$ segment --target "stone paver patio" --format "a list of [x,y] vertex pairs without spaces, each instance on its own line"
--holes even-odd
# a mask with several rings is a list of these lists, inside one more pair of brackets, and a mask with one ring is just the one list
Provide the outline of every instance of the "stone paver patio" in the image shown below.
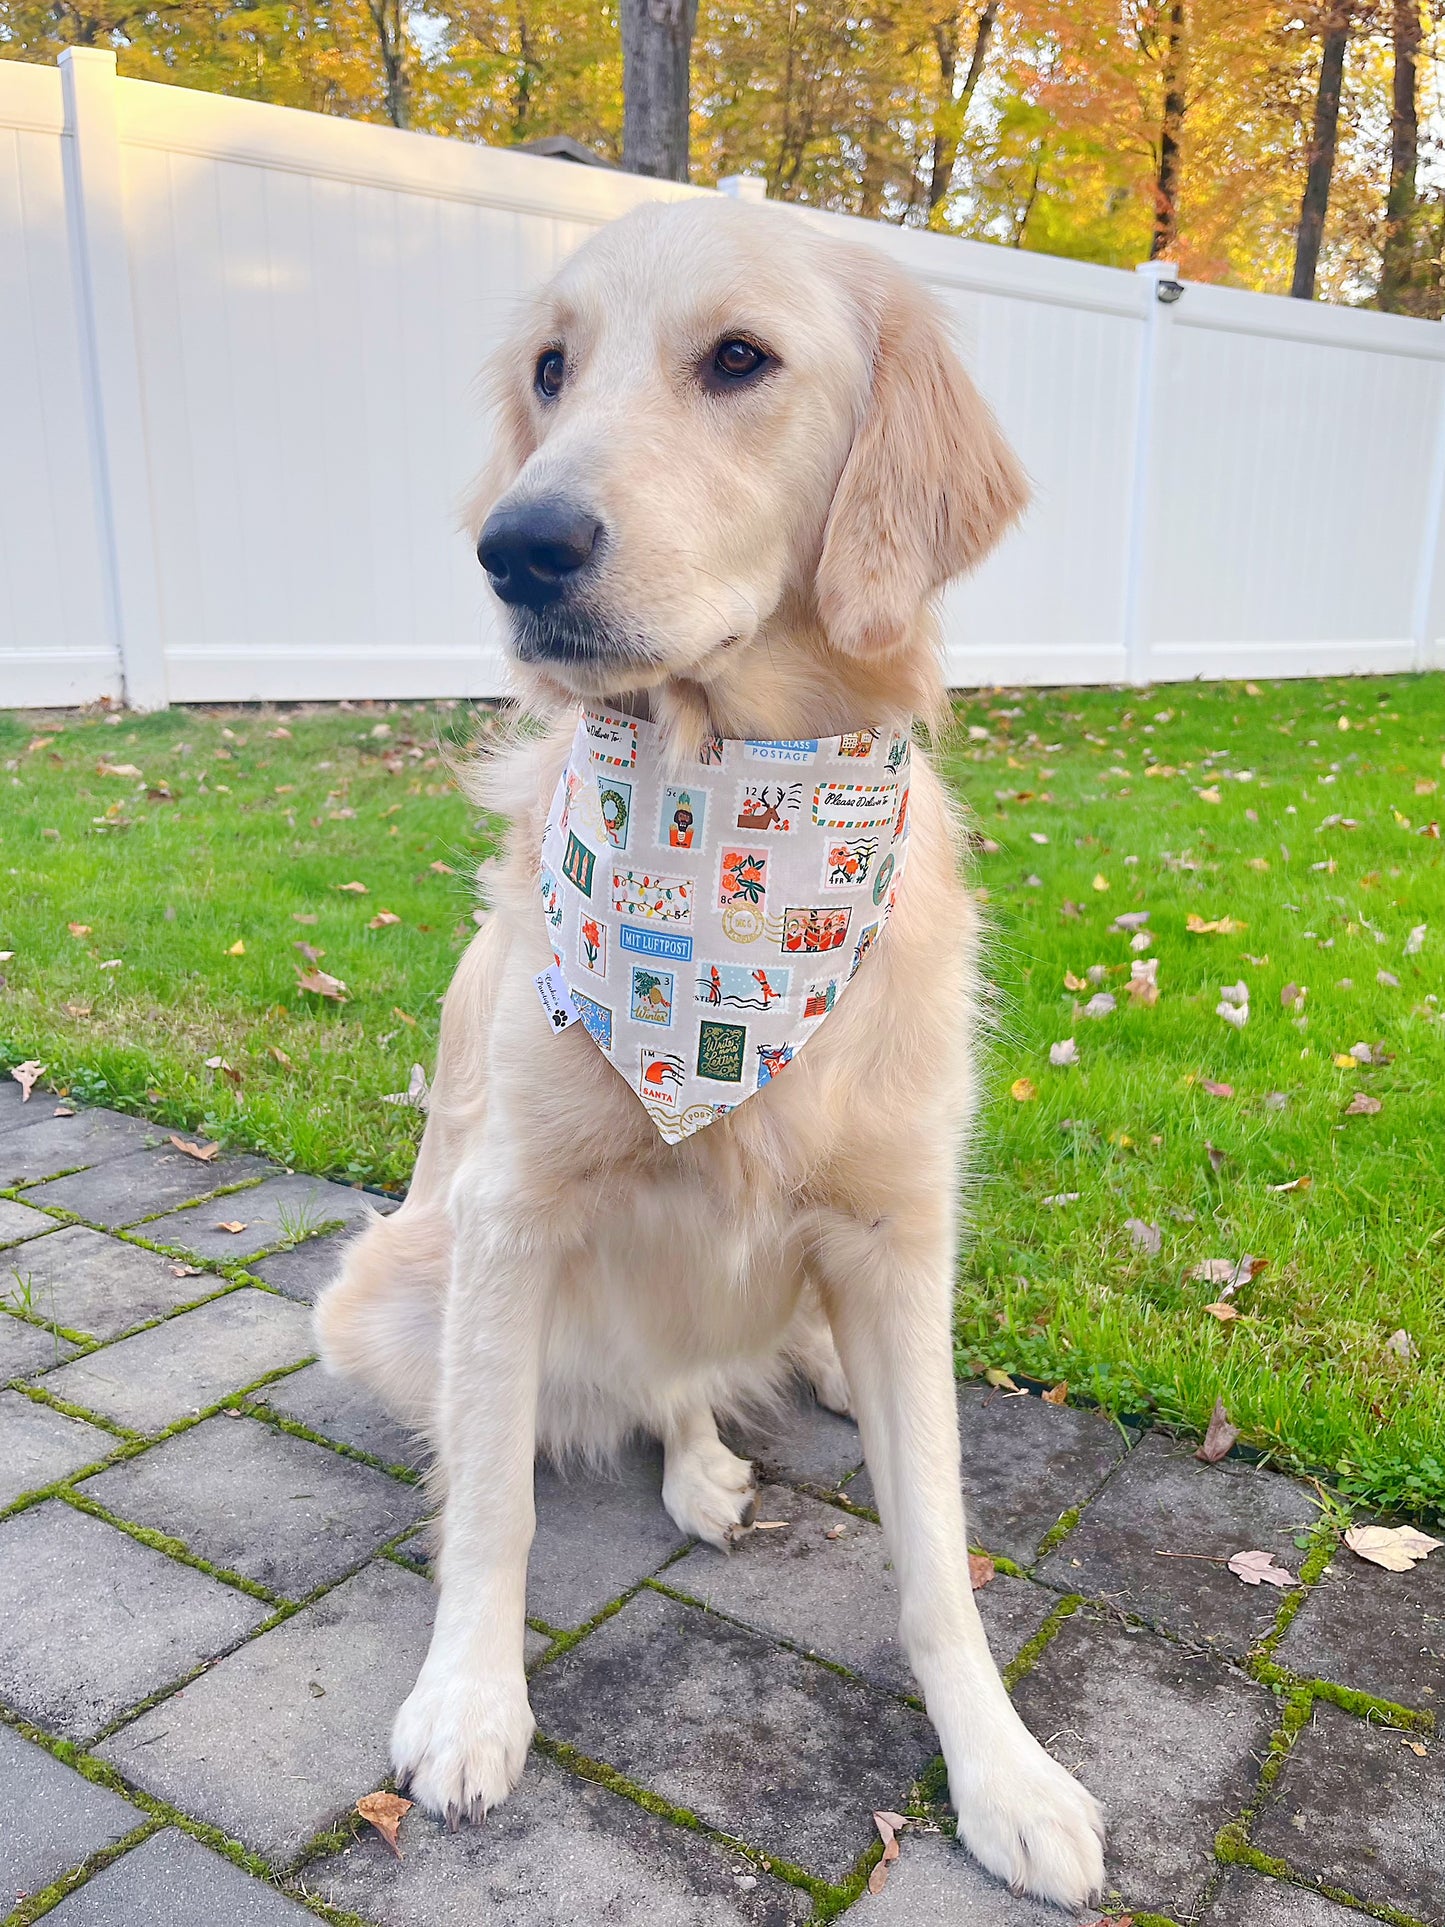
[[[1061,1927],[1076,1917],[1008,1895],[953,1846],[932,1734],[897,1642],[892,1575],[853,1426],[803,1403],[737,1443],[759,1461],[765,1521],[729,1559],[683,1540],[661,1509],[656,1455],[639,1449],[612,1479],[565,1479],[539,1468],[528,1653],[539,1736],[523,1785],[481,1828],[450,1835],[413,1810],[402,1824],[400,1859],[353,1814],[356,1799],[385,1783],[387,1731],[425,1651],[432,1610],[415,1442],[312,1360],[308,1305],[358,1216],[386,1203],[240,1157],[199,1166],[142,1121],[21,1100],[13,1084],[0,1097],[0,1579],[0,1919],[72,1927],[259,1927],[318,1918],[386,1927],[782,1926],[849,1913],[863,1927]],[[1370,1918],[1445,1927],[1445,1750],[1433,1727],[1445,1697],[1445,1556],[1393,1576],[1332,1550],[1307,1487],[1236,1459],[1210,1469],[1167,1434],[971,1384],[959,1388],[971,1536],[999,1565],[978,1603],[1025,1720],[1102,1798],[1111,1824],[1106,1915],[1149,1927],[1341,1927]],[[1237,1582],[1221,1558],[1260,1546],[1308,1582],[1287,1595]],[[866,1892],[877,1808],[916,1816],[881,1894]]]

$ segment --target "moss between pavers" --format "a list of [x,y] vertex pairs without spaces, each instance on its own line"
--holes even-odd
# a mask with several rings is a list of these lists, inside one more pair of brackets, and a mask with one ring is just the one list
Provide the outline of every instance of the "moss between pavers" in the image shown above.
[[[1366,1917],[1388,1923],[1388,1927],[1430,1927],[1429,1923],[1386,1904],[1363,1901],[1344,1890],[1327,1884],[1310,1882],[1300,1878],[1283,1859],[1261,1853],[1231,1826],[1222,1830],[1216,1841],[1216,1854],[1224,1864],[1244,1867],[1303,1890],[1315,1892],[1336,1903],[1356,1910]],[[1143,1917],[1136,1917],[1137,1927],[1144,1927]]]
[[143,1821],[119,1840],[95,1852],[46,1887],[18,1902],[14,1910],[5,1916],[4,1927],[29,1927],[115,1860],[164,1827],[165,1821],[152,1817]]
[[1044,1536],[1036,1550],[1034,1564],[1038,1564],[1060,1544],[1077,1525],[1085,1509],[1084,1505],[1077,1505],[1064,1512],[1055,1524]]
[[254,1408],[247,1404],[236,1407],[247,1416],[279,1432],[325,1448],[340,1456],[382,1471],[400,1482],[414,1486],[425,1484],[425,1475],[410,1467],[385,1461],[361,1449],[312,1430],[300,1422],[275,1411],[264,1404]]

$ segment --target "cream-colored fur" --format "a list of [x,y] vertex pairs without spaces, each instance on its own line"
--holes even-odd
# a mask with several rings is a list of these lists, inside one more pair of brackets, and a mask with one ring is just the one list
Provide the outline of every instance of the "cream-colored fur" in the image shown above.
[[[317,1311],[323,1354],[433,1440],[446,1497],[432,1648],[392,1736],[396,1775],[428,1809],[463,1819],[502,1801],[520,1776],[533,1727],[522,1664],[534,1451],[604,1452],[638,1429],[663,1441],[665,1505],[684,1530],[725,1547],[752,1518],[752,1470],[720,1444],[715,1419],[802,1366],[826,1401],[855,1411],[900,1586],[902,1635],[945,1753],[961,1837],[987,1868],[1018,1887],[1078,1906],[1102,1880],[1096,1803],[1023,1728],[994,1668],[969,1585],[952,1372],[951,1314],[961,1157],[974,1103],[975,930],[949,797],[919,750],[914,753],[911,856],[886,933],[836,1010],[781,1076],[708,1130],[669,1146],[580,1026],[551,1035],[531,980],[551,962],[537,887],[541,828],[582,697],[652,716],[685,755],[709,726],[728,736],[810,737],[940,711],[942,697],[929,595],[984,554],[1024,504],[1023,478],[925,296],[880,255],[824,238],[787,213],[702,201],[640,210],[590,240],[536,302],[497,370],[501,447],[476,511],[558,495],[585,502],[606,528],[600,557],[570,613],[512,625],[528,708],[543,721],[489,761],[477,789],[512,825],[488,888],[491,910],[447,993],[431,1114],[408,1201],[357,1243]],[[705,380],[718,341],[742,335],[776,358],[763,377],[721,394]],[[566,356],[561,394],[539,398],[532,371],[549,348]]]

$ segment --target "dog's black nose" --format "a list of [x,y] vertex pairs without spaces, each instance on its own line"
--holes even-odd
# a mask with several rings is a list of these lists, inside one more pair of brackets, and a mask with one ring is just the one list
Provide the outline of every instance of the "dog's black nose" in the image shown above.
[[504,602],[539,609],[559,599],[595,552],[602,524],[584,508],[562,499],[546,499],[498,509],[488,518],[481,533],[477,554],[495,592]]

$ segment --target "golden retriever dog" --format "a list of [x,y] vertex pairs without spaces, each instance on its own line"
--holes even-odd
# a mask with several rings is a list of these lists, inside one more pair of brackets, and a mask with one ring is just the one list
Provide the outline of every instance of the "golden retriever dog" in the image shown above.
[[943,1748],[960,1838],[986,1868],[1018,1889],[1078,1907],[1102,1884],[1101,1826],[1095,1801],[1023,1727],[993,1664],[970,1586],[951,1355],[960,1167],[976,1096],[975,909],[960,882],[960,832],[944,785],[915,750],[909,855],[886,927],[835,1009],[784,1071],[705,1130],[670,1143],[579,1022],[553,1035],[535,981],[554,961],[538,893],[543,826],[583,707],[644,719],[683,762],[708,738],[799,740],[935,718],[945,704],[931,596],[983,557],[1025,505],[1024,478],[927,295],[877,251],[837,240],[792,213],[708,197],[642,207],[589,239],[533,302],[495,369],[500,434],[476,507],[479,555],[507,611],[512,656],[530,718],[478,774],[476,794],[511,821],[504,852],[483,879],[489,910],[446,996],[432,1106],[409,1198],[358,1240],[317,1308],[322,1354],[432,1442],[443,1500],[435,1628],[426,1662],[393,1727],[393,1769],[415,1800],[455,1824],[501,1803],[520,1778],[534,1728],[522,1659],[535,1452],[599,1457],[639,1432],[662,1442],[664,1505],[682,1531],[726,1549],[753,1518],[753,1469],[720,1442],[717,1422],[801,1370],[825,1403],[856,1416],[901,1594],[901,1636]]

